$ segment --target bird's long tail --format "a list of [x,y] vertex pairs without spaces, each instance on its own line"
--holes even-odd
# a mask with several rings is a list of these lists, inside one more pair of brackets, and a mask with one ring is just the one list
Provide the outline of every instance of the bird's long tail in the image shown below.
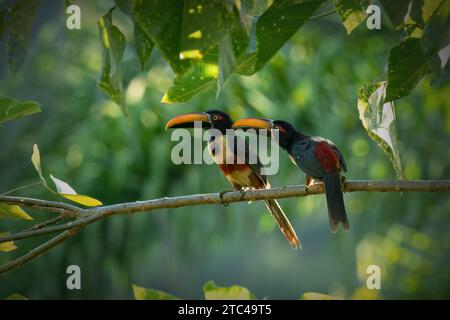
[[301,249],[301,245],[296,233],[288,219],[279,205],[276,199],[271,200],[266,200],[265,203],[268,209],[269,209],[277,223],[281,231],[284,235],[292,247],[296,249],[299,248]]
[[349,222],[347,216],[343,198],[342,186],[341,182],[341,178],[339,173],[330,173],[323,176],[323,181],[325,186],[325,190],[327,202],[329,218],[330,226],[333,233],[337,231],[340,222],[345,230],[349,229]]

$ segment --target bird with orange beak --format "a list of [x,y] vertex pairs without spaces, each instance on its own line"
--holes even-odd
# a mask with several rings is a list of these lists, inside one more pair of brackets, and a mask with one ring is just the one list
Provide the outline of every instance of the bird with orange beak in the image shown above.
[[260,129],[265,129],[273,134],[278,131],[278,143],[280,147],[287,151],[293,163],[306,173],[306,185],[308,186],[312,184],[314,180],[323,180],[327,202],[330,226],[333,233],[337,231],[339,224],[342,224],[343,228],[347,230],[349,228],[349,224],[343,199],[341,172],[347,170],[345,161],[341,153],[338,149],[330,140],[320,137],[306,135],[296,130],[290,123],[280,120],[274,120],[259,118],[244,118],[235,122],[232,127],[235,129],[240,128],[245,130],[249,128]]
[[[211,136],[208,142],[208,149],[212,158],[222,172],[229,181],[235,191],[241,191],[245,188],[264,189],[271,188],[266,175],[261,174],[262,167],[258,158],[255,164],[250,163],[250,159],[249,155],[253,152],[247,144],[243,144],[236,142],[239,137],[235,136],[232,129],[233,122],[228,114],[219,110],[210,110],[205,112],[198,112],[180,115],[169,120],[166,125],[166,129],[173,128],[193,128],[195,123],[201,123],[203,129],[216,129],[220,134]],[[279,228],[293,248],[301,247],[299,240],[291,224],[276,200],[265,200],[265,204],[278,224]],[[244,152],[238,152],[237,148],[242,145],[246,146]],[[231,161],[226,159],[230,154],[232,158]],[[235,143],[230,143],[231,139],[235,139]],[[227,146],[233,146],[232,150]]]

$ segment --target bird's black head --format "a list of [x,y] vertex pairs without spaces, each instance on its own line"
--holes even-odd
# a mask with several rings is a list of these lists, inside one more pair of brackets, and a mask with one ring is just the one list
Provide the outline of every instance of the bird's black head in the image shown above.
[[213,128],[215,128],[219,130],[224,134],[226,133],[226,129],[231,129],[233,123],[230,116],[226,113],[222,111],[213,109],[205,112],[209,115],[209,117],[210,121]]
[[300,134],[291,124],[283,120],[274,120],[272,123],[272,127],[273,129],[278,131],[279,133],[279,145],[284,149],[289,149],[291,145],[292,145],[294,141]]

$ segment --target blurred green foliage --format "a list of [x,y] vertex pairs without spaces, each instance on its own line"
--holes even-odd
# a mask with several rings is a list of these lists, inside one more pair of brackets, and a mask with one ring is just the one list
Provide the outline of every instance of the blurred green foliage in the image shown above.
[[[47,169],[82,193],[92,196],[106,204],[229,189],[228,183],[213,165],[174,165],[170,160],[170,133],[164,131],[164,123],[175,114],[218,108],[228,112],[235,118],[253,116],[287,119],[304,132],[331,138],[344,154],[349,168],[347,179],[395,179],[395,172],[382,151],[370,140],[361,124],[357,107],[357,92],[364,82],[376,80],[383,71],[391,48],[399,43],[399,36],[384,18],[381,30],[367,30],[362,23],[349,36],[336,15],[306,23],[261,71],[250,77],[230,76],[219,96],[213,90],[194,96],[189,103],[165,105],[160,102],[175,75],[155,49],[147,64],[152,69],[141,71],[139,59],[130,45],[125,48],[121,69],[129,116],[124,118],[118,106],[98,90],[95,85],[101,70],[101,44],[98,36],[97,19],[110,9],[114,2],[82,3],[82,30],[66,30],[63,5],[43,1],[36,14],[35,28],[23,68],[14,76],[1,76],[0,95],[40,102],[42,112],[17,121],[6,122],[0,129],[0,193],[38,180],[30,159],[33,144],[38,144]],[[258,297],[297,299],[300,292],[314,291],[350,298],[450,298],[450,236],[450,200],[445,193],[367,193],[345,194],[351,226],[350,232],[329,233],[325,200],[322,196],[280,200],[281,204],[302,240],[304,251],[294,251],[287,245],[261,203],[192,207],[115,217],[92,225],[56,249],[22,268],[0,276],[0,298],[16,292],[30,298],[133,298],[132,284],[158,289],[185,298],[202,298],[202,285],[210,279],[226,286],[236,283],[250,289]],[[449,177],[450,139],[450,85],[432,87],[428,74],[410,94],[396,103],[397,127],[404,172],[407,179],[443,179]],[[270,179],[273,186],[304,183],[304,177],[281,152],[281,172]],[[382,268],[382,291],[365,290],[366,268],[373,263]],[[72,264],[80,265],[82,272],[82,290],[69,291],[66,287],[66,267]],[[44,241],[43,237],[15,242],[19,250],[0,254],[2,263]],[[130,42],[133,23],[123,13],[116,13],[115,22]],[[41,187],[31,187],[16,194],[60,200]],[[0,229],[12,231],[31,226],[31,222],[0,220]],[[47,214],[29,210],[36,221],[46,219]],[[1,57],[0,74],[6,75],[5,57]]]

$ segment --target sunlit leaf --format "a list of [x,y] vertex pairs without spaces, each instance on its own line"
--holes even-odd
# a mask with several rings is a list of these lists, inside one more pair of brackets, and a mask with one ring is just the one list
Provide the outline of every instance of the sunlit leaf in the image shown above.
[[84,205],[84,206],[93,207],[103,205],[101,204],[103,203],[98,200],[89,196],[76,194],[77,195],[70,194],[66,194],[60,193],[58,194],[62,196],[65,198],[77,203]]
[[[251,75],[260,70],[272,57],[296,32],[309,18],[323,2],[322,0],[304,2],[283,0],[285,1],[275,1],[262,15],[259,19],[255,19],[255,29],[254,33],[250,35],[249,51],[239,56],[236,62],[237,73],[245,75]],[[256,45],[252,49],[252,43]]]
[[349,35],[359,24],[365,20],[366,16],[366,10],[371,1],[365,0],[333,0],[336,10],[340,17],[343,24],[346,29]]
[[80,195],[76,193],[76,192],[70,185],[63,181],[51,175],[50,176],[54,183],[56,187],[57,191],[58,194],[70,200],[83,205],[91,207],[96,206],[102,205],[102,203],[98,200],[94,198],[84,195]]
[[22,101],[18,100],[8,97],[2,97],[0,100],[0,124],[7,121],[19,119],[21,118],[41,111],[39,103],[32,101]]
[[420,80],[428,71],[428,65],[422,52],[420,40],[421,39],[409,38],[391,50],[388,62],[388,81],[386,91],[386,102],[392,101],[408,95]]
[[394,168],[398,178],[403,179],[404,177],[401,164],[398,142],[395,111],[393,102],[385,102],[386,88],[386,82],[380,82],[376,83],[367,83],[358,91],[358,110],[361,121],[368,134],[388,156]]
[[136,285],[133,285],[133,291],[135,300],[181,300],[181,298],[179,298],[170,294],[157,290],[144,288]]
[[[14,250],[17,249],[13,241],[8,241],[6,242],[0,243],[0,252],[9,252]],[[9,233],[7,232],[0,232],[0,237],[4,237],[9,235]]]
[[100,77],[97,82],[97,86],[103,91],[121,108],[125,115],[127,114],[127,110],[121,75],[120,66],[122,60],[125,47],[125,38],[123,34],[112,22],[112,11],[99,19],[98,23],[101,43],[103,48],[102,63],[102,69]]
[[0,219],[3,218],[9,218],[27,220],[33,220],[33,218],[29,215],[22,209],[18,206],[16,205],[12,205],[4,204],[0,203]]
[[254,300],[256,299],[252,293],[246,288],[235,285],[228,287],[217,287],[213,281],[210,281],[205,284],[203,288],[206,301],[207,300]]
[[172,85],[164,95],[161,102],[166,103],[184,102],[189,100],[191,97],[199,92],[217,85],[217,80],[219,76],[218,59],[218,55],[217,50],[212,50],[199,62],[192,67],[189,71],[182,75],[177,76],[174,80]]
[[299,298],[302,300],[342,300],[342,298],[339,298],[335,296],[320,293],[312,292],[306,292]]
[[40,154],[38,146],[35,144],[34,143],[33,150],[33,151],[31,159],[32,163],[40,178],[42,182],[46,187],[47,185],[46,181],[43,176],[41,167]]
[[6,47],[8,59],[8,63],[10,70],[14,73],[16,73],[22,65],[26,57],[30,33],[34,17],[39,1],[31,0],[19,0],[14,3],[14,5],[7,10],[6,22],[5,26],[7,27],[8,33],[7,47]]
[[10,295],[5,299],[8,300],[29,300],[28,298],[18,293],[14,293]]

